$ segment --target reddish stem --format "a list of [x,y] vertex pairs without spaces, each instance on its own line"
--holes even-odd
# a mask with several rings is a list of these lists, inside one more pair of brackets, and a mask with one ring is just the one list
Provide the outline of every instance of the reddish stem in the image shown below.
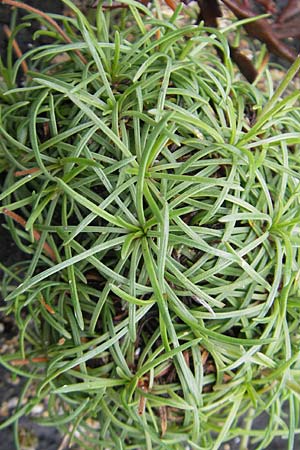
[[277,21],[280,23],[286,22],[291,19],[292,19],[300,13],[300,4],[299,0],[289,0],[287,4],[283,9],[280,14]]
[[31,363],[36,363],[45,362],[49,361],[47,357],[34,357],[34,358],[27,359],[29,358],[21,359],[17,359],[10,361],[11,365],[16,366],[20,366],[27,365]]
[[[21,50],[16,39],[13,39],[12,43],[15,54],[16,54],[17,58],[21,58],[23,55]],[[10,28],[6,25],[4,25],[3,28],[3,30],[8,39],[10,38],[12,33],[11,32]],[[28,66],[26,62],[27,61],[22,61],[21,66],[24,73],[25,74],[29,71]]]
[[[13,0],[0,0],[2,2],[1,3],[5,4],[34,13],[45,19],[48,23],[52,25],[55,29],[67,43],[72,43],[72,41],[69,37],[53,18],[52,19],[49,15],[38,9],[26,4],[25,3]],[[85,58],[79,50],[74,50],[84,64],[87,64],[87,60]]]
[[[259,19],[252,23],[245,24],[244,27],[247,32],[249,36],[256,38],[263,42],[265,42],[267,46],[269,51],[292,62],[294,62],[296,55],[294,51],[278,39],[275,35],[269,22],[265,19]],[[239,4],[232,0],[222,0],[225,5],[235,14],[238,19],[255,18],[256,14],[252,11],[246,7]]]
[[40,298],[40,302],[47,311],[52,315],[56,314],[55,313],[55,312],[52,307],[49,304],[48,305],[41,294]]
[[21,171],[17,171],[13,174],[17,177],[26,175],[34,173],[38,171],[39,170],[41,169],[38,168],[32,168],[30,169],[26,169]]
[[174,11],[175,11],[178,4],[175,0],[165,0],[166,4]]
[[[5,207],[2,212],[7,216],[14,220],[15,222],[19,223],[22,227],[26,228],[27,223],[26,220],[19,215],[14,212],[9,210]],[[45,242],[43,245],[44,250],[50,257],[53,261],[56,261],[56,256],[52,248]],[[41,237],[40,233],[34,229],[33,230],[33,234],[35,241],[39,241]]]

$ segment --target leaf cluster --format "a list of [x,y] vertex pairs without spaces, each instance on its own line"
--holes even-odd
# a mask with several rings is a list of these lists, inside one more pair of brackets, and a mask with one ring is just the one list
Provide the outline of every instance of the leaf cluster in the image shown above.
[[[282,96],[300,64],[297,59],[276,91],[268,71],[266,93],[238,78],[233,69],[225,32],[211,31],[201,26],[179,24],[180,6],[169,20],[133,0],[122,0],[122,11],[97,9],[93,24],[68,0],[63,1],[74,11],[74,17],[52,16],[62,24],[71,42],[67,43],[52,25],[40,19],[54,39],[53,43],[32,49],[10,67],[1,65],[5,86],[1,89],[0,150],[9,168],[2,193],[0,212],[4,213],[13,238],[30,259],[6,271],[1,293],[6,297],[6,311],[14,313],[20,332],[20,352],[2,357],[1,364],[28,379],[23,396],[34,386],[37,395],[24,405],[21,398],[16,412],[3,426],[18,420],[38,403],[47,398],[49,417],[39,422],[57,426],[83,448],[167,448],[215,449],[233,437],[240,437],[245,447],[250,439],[259,450],[269,444],[277,434],[286,438],[292,450],[295,431],[299,432],[299,268],[300,124],[299,91]],[[23,59],[30,68],[22,87],[15,84]],[[255,419],[266,410],[269,416],[266,430],[255,429]],[[287,424],[282,405],[289,403],[291,421]]]

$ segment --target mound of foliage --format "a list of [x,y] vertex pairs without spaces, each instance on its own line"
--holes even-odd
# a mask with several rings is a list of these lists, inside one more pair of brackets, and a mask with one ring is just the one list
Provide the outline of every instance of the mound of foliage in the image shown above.
[[[15,422],[40,402],[47,401],[49,416],[38,421],[45,425],[54,425],[84,449],[217,449],[231,438],[241,438],[241,449],[252,443],[256,449],[265,448],[277,435],[286,438],[290,450],[299,427],[300,338],[299,329],[299,273],[300,123],[299,90],[283,94],[300,65],[297,59],[276,91],[267,68],[264,91],[240,78],[233,68],[225,32],[182,23],[180,5],[168,20],[159,11],[130,0],[121,0],[121,9],[98,8],[91,22],[68,0],[63,1],[74,13],[73,17],[29,15],[26,20],[38,17],[54,43],[31,49],[14,64],[2,65],[0,141],[1,162],[8,171],[1,195],[1,209],[13,238],[29,259],[6,271],[1,293],[6,297],[6,311],[14,314],[19,328],[19,352],[0,358],[3,365],[28,380],[16,411],[2,426]],[[255,427],[256,419],[266,410],[268,422],[264,431]],[[22,68],[26,71],[21,87],[16,82]],[[290,408],[290,420],[286,420],[284,405]]]

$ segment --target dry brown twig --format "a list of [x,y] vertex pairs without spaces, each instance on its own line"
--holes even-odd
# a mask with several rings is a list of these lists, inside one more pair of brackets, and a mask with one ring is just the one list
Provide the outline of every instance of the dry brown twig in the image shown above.
[[[244,27],[249,36],[265,43],[270,53],[274,54],[291,62],[296,59],[296,52],[282,40],[283,38],[300,36],[299,25],[299,19],[290,19],[295,15],[300,14],[300,0],[290,0],[285,8],[281,12],[278,17],[277,22],[264,18],[245,24]],[[258,14],[254,7],[254,4],[263,6],[266,12],[274,14],[277,10],[276,5],[272,0],[258,0],[254,1],[246,0],[222,0],[225,6],[239,19],[255,19]],[[222,16],[222,12],[218,0],[198,0],[200,11],[199,20],[203,20],[206,25],[212,27],[218,28],[218,18]],[[251,61],[238,48],[230,46],[231,56],[233,60],[237,65],[249,82],[253,82],[262,68],[256,69]],[[266,59],[264,59],[263,66],[265,65]],[[287,19],[291,21],[286,22]]]
[[[12,42],[13,48],[17,58],[21,58],[23,55],[18,43],[15,38]],[[3,25],[3,31],[9,40],[12,34],[10,29],[7,25]],[[27,71],[29,70],[26,61],[22,60],[21,65],[23,71],[26,76]]]
[[35,357],[31,358],[28,358],[11,360],[10,362],[12,366],[21,366],[28,365],[32,363],[39,363],[48,362],[48,358],[46,357]]
[[[16,222],[20,224],[25,229],[27,224],[26,220],[19,215],[12,211],[6,208],[5,207],[2,211],[4,215],[11,218],[12,219]],[[51,247],[45,242],[43,245],[44,250],[53,261],[56,261],[56,257],[55,253]],[[35,240],[35,241],[39,241],[41,237],[40,233],[34,229],[33,230],[33,236]]]
[[[293,62],[296,57],[296,53],[287,45],[278,38],[272,28],[272,24],[266,19],[259,19],[252,22],[244,25],[245,30],[247,31],[248,35],[261,41],[265,43],[269,51],[274,54],[288,60],[288,61]],[[247,2],[242,5],[233,0],[222,0],[225,5],[233,12],[238,19],[255,18],[257,14],[250,7]]]
[[20,170],[22,171],[17,171],[13,174],[17,177],[31,174],[36,172],[41,169],[37,168],[29,168],[31,169]]
[[[72,43],[72,41],[69,37],[54,19],[44,12],[38,9],[26,4],[25,3],[14,0],[0,0],[1,3],[4,4],[31,12],[36,14],[46,20],[49,24],[53,26],[58,33],[64,40],[67,43]],[[87,65],[87,61],[86,59],[79,50],[74,50],[74,51],[78,56],[83,63]]]

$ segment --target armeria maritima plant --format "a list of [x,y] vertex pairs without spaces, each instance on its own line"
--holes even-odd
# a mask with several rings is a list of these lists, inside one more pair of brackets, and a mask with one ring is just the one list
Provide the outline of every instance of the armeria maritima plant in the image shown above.
[[[299,432],[300,335],[299,330],[300,306],[299,277],[300,122],[299,91],[287,88],[300,65],[297,59],[275,90],[269,70],[265,68],[264,90],[243,80],[232,67],[225,29],[219,31],[181,22],[182,5],[167,20],[159,8],[150,9],[132,0],[120,0],[120,8],[109,8],[99,5],[91,22],[68,0],[63,0],[74,15],[49,17],[32,10],[26,20],[39,19],[53,43],[32,48],[14,63],[9,52],[7,65],[2,62],[0,142],[1,160],[7,171],[1,197],[1,211],[17,244],[30,258],[6,271],[2,287],[7,312],[14,314],[19,330],[19,352],[1,357],[1,363],[15,374],[28,378],[15,413],[2,426],[16,422],[41,402],[47,403],[47,417],[40,417],[40,424],[57,426],[71,441],[87,449],[218,449],[230,439],[240,438],[242,447],[266,448],[277,435],[285,439],[286,448],[293,449],[294,435]],[[266,412],[266,429],[256,428],[256,419]],[[287,420],[285,406],[291,413]]]

